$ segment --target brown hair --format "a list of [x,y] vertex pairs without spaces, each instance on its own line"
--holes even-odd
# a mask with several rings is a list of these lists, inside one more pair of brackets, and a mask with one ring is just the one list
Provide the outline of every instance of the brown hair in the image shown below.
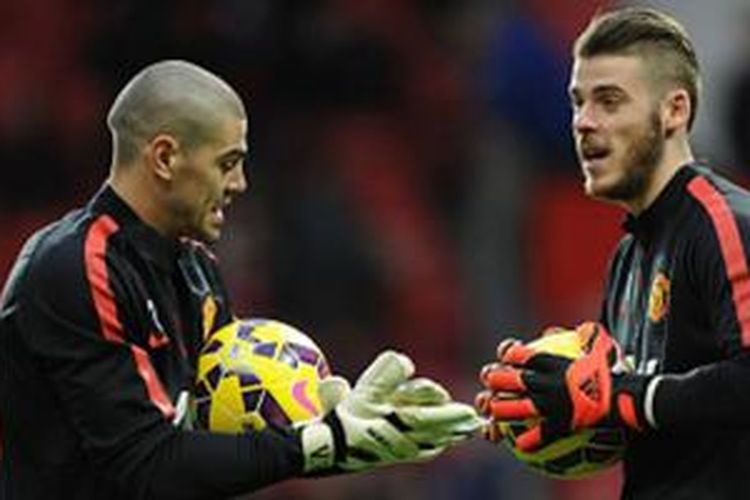
[[639,7],[629,7],[600,14],[596,16],[579,36],[574,44],[573,55],[577,58],[588,58],[600,55],[639,55],[648,60],[655,69],[654,73],[662,81],[682,87],[687,91],[691,102],[691,114],[688,120],[688,130],[691,130],[696,114],[701,86],[699,63],[691,40],[685,28],[675,19],[669,15],[651,8]]

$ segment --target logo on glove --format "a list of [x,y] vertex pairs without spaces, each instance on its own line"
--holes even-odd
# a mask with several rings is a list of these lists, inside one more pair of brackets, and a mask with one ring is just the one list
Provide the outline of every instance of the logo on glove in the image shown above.
[[579,385],[579,389],[591,400],[597,402],[601,402],[602,398],[602,394],[598,372],[593,372],[591,377],[586,379]]

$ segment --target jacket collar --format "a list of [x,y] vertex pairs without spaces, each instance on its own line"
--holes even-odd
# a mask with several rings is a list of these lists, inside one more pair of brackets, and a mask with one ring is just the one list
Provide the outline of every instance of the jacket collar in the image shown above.
[[659,232],[665,223],[673,218],[675,212],[685,199],[684,192],[689,181],[698,174],[698,164],[691,163],[680,167],[651,205],[638,216],[627,214],[623,223],[623,228],[634,235],[638,239],[650,239],[655,233]]
[[171,274],[175,266],[179,250],[181,246],[178,240],[165,237],[151,226],[145,223],[133,210],[114,190],[109,184],[104,184],[92,199],[89,205],[93,213],[101,213],[109,215],[118,223],[120,229],[130,244],[134,246],[139,253],[165,271]]

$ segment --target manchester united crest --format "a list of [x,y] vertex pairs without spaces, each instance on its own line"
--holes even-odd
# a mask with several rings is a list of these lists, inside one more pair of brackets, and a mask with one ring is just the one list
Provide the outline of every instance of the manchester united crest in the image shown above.
[[203,318],[203,339],[207,338],[209,334],[213,332],[215,325],[216,315],[218,308],[215,299],[209,294],[204,300],[202,308]]
[[653,280],[650,293],[648,305],[648,316],[651,322],[657,323],[665,317],[669,309],[670,291],[671,283],[668,277],[662,272],[658,272]]

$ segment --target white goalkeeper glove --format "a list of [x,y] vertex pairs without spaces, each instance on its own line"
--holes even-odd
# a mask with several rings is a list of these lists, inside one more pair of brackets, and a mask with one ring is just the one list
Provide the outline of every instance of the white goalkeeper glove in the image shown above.
[[416,462],[428,460],[440,454],[447,446],[467,439],[479,430],[482,422],[471,406],[451,401],[449,393],[437,383],[425,378],[412,379],[414,365],[407,356],[391,351],[386,351],[378,356],[360,377],[351,391],[346,380],[340,377],[330,377],[320,383],[320,397],[325,415],[322,419],[304,424],[300,429],[305,474],[344,471],[356,471],[378,466],[406,462]]

